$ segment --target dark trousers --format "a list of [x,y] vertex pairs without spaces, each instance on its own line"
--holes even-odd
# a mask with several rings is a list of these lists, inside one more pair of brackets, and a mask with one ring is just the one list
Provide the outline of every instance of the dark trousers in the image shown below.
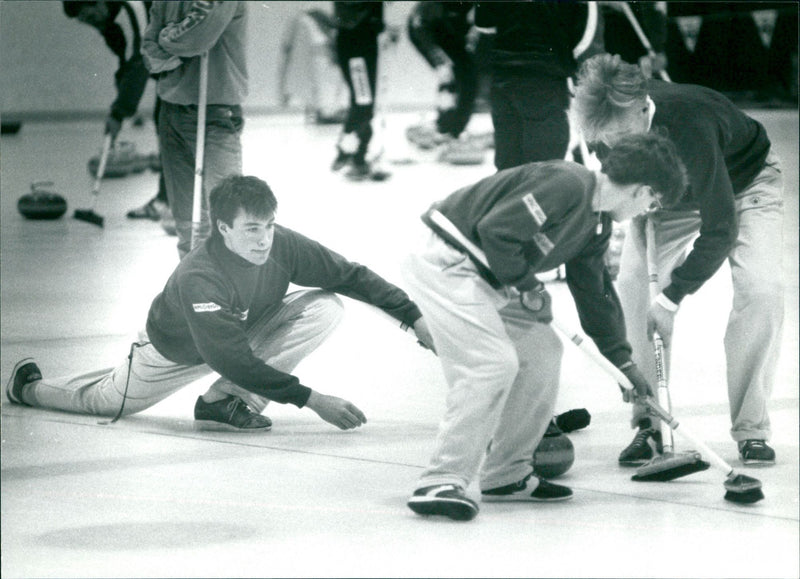
[[567,78],[528,72],[508,72],[494,69],[490,94],[491,112],[495,135],[495,165],[498,170],[518,166],[526,163],[565,158],[570,138],[570,130],[566,113],[569,103]]
[[356,29],[352,30],[340,29],[337,35],[336,44],[338,63],[350,92],[350,105],[343,129],[344,133],[356,133],[359,143],[355,156],[360,160],[364,159],[373,132],[371,125],[374,111],[378,52],[377,31],[370,29]]

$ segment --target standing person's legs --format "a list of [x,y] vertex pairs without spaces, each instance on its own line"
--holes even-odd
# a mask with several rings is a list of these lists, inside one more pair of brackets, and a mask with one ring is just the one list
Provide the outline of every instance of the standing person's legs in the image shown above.
[[516,84],[512,77],[503,74],[493,69],[490,87],[490,101],[491,115],[494,132],[495,158],[494,162],[498,171],[517,166],[522,165],[522,134],[520,130],[522,121],[514,104],[514,95],[516,91]]
[[563,349],[562,343],[550,325],[538,323],[521,306],[518,299],[512,299],[500,313],[508,333],[515,345],[519,362],[519,370],[509,393],[481,473],[481,490],[494,489],[518,482],[532,473],[532,457],[554,414],[560,378],[560,366]]
[[32,406],[77,413],[107,416],[115,416],[124,402],[124,415],[135,413],[150,407],[192,382],[211,372],[207,365],[188,366],[177,364],[163,357],[142,333],[143,341],[133,345],[131,358],[115,368],[109,368],[70,377],[51,379],[43,379],[24,388],[22,401]]
[[408,284],[408,290],[420,308],[430,329],[448,386],[445,415],[441,421],[433,454],[417,485],[418,489],[436,485],[453,484],[466,489],[477,472],[504,408],[507,394],[517,374],[518,366],[517,354],[498,312],[509,300],[504,293],[495,290],[478,275],[474,265],[465,255],[450,247],[433,234],[426,248],[421,254],[410,256],[404,264],[403,272]]
[[159,148],[162,164],[162,174],[164,178],[169,204],[174,218],[178,240],[178,251],[181,258],[190,250],[194,182],[197,109],[162,101],[157,129],[159,136]]
[[373,132],[371,124],[374,111],[378,51],[376,34],[372,32],[340,30],[337,36],[337,53],[339,65],[350,92],[350,105],[339,146],[344,153],[353,155],[355,162],[363,163]]
[[[163,102],[158,126],[162,159],[162,169],[178,236],[178,250],[181,258],[191,250],[192,217],[197,136],[197,107],[179,105]],[[229,175],[241,173],[242,159],[240,135],[243,125],[241,106],[209,105],[207,109],[204,153],[203,196],[200,239],[206,239],[210,233],[210,225],[208,215],[208,193],[221,179]]]
[[[337,326],[341,319],[343,311],[343,303],[335,294],[321,290],[305,290],[288,294],[276,309],[267,313],[248,330],[250,345],[255,355],[274,368],[286,373],[291,373],[297,365],[323,343]],[[269,400],[246,390],[221,377],[210,388],[206,395],[212,396],[212,401],[228,395],[235,395],[243,400],[258,413],[263,411]]]
[[783,237],[783,179],[777,157],[771,156],[766,167],[736,200],[739,219],[739,234],[729,258],[734,290],[733,306],[729,319],[724,341],[727,359],[727,377],[733,439],[738,442],[749,439],[768,440],[771,433],[767,405],[773,387],[780,348],[784,312],[781,258]]

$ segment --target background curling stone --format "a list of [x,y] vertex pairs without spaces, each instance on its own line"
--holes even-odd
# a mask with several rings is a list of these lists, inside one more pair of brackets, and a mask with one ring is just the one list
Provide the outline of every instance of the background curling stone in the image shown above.
[[17,204],[18,209],[21,214],[28,219],[37,220],[54,220],[60,218],[67,210],[67,203],[64,197],[52,190],[53,182],[36,182],[31,185],[31,192],[20,197]]

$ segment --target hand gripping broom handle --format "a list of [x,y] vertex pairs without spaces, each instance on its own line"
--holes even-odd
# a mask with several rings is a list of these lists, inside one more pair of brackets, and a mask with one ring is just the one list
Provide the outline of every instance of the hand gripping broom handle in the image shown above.
[[205,142],[208,76],[208,52],[200,56],[200,69],[198,103],[198,111],[196,133],[195,167],[192,216],[191,241],[191,248],[195,248],[199,241],[201,222],[203,194],[204,146]]
[[[660,405],[671,413],[672,408],[667,378],[666,365],[663,340],[656,331],[653,336],[653,345],[655,360],[657,387],[657,397]],[[646,233],[646,256],[649,281],[649,291],[651,303],[655,299],[659,292],[657,254],[657,249],[655,239],[655,230],[653,220],[648,218],[645,225]],[[671,430],[666,422],[662,422],[661,430],[664,453],[672,452],[674,443]]]
[[[628,2],[620,2],[621,6],[624,13],[639,39],[642,44],[647,51],[649,56],[652,57],[656,54],[649,40],[641,27]],[[663,81],[672,82],[668,74],[665,70],[660,70],[659,73]]]
[[[687,439],[693,447],[699,449],[703,456],[716,467],[729,476],[735,472],[733,468],[702,441],[695,436],[684,427],[678,428],[680,424],[670,413],[665,410],[654,400],[648,397],[644,401],[651,411],[661,418],[664,423]],[[579,334],[568,332],[553,321],[551,325],[560,333],[585,353],[612,378],[624,388],[628,390],[634,390],[634,386],[623,372],[598,352],[590,347]]]

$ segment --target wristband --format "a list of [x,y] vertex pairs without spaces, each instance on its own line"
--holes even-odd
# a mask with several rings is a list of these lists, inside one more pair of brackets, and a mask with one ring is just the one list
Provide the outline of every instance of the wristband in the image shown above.
[[659,305],[665,309],[673,313],[678,311],[679,305],[672,302],[665,294],[661,293],[657,295],[654,301]]

